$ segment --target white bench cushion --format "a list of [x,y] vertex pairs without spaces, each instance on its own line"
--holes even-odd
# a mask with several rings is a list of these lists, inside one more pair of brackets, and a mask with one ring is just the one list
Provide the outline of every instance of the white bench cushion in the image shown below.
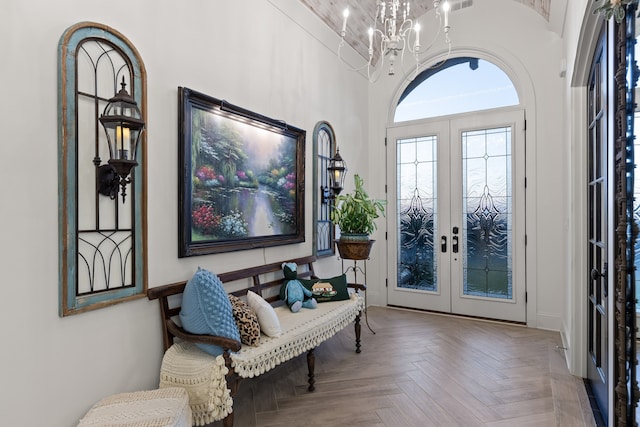
[[285,305],[274,308],[280,321],[282,332],[281,336],[275,337],[261,336],[260,346],[255,347],[243,345],[239,352],[231,354],[234,370],[240,377],[250,378],[264,373],[281,363],[291,359],[315,347],[351,323],[359,312],[364,309],[364,298],[358,294],[352,294],[349,300],[321,303],[314,309],[302,309],[295,314]]

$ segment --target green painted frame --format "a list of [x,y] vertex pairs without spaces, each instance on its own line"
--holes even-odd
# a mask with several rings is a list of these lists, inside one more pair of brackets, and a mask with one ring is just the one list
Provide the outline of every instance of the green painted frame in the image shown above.
[[104,41],[115,46],[131,65],[135,90],[132,95],[140,107],[143,118],[146,123],[146,69],[136,48],[119,32],[105,25],[91,22],[80,22],[68,28],[61,36],[58,47],[58,134],[59,240],[59,313],[60,317],[93,310],[125,301],[145,297],[147,289],[147,234],[146,213],[147,209],[146,190],[147,186],[146,171],[146,132],[142,134],[139,149],[139,166],[133,169],[134,183],[131,190],[135,194],[133,219],[134,223],[133,242],[132,247],[134,252],[133,279],[134,286],[123,287],[86,295],[78,295],[78,245],[76,239],[78,229],[77,160],[77,72],[76,68],[77,50],[81,43],[89,39]]
[[[331,157],[335,155],[337,144],[334,130],[330,123],[326,121],[320,121],[315,126],[313,133],[313,204],[313,231],[312,235],[313,247],[313,253],[319,258],[333,256],[335,255],[335,227],[331,222],[329,216],[334,203],[333,199],[330,199],[328,203],[323,205],[322,201],[323,195],[323,187],[329,187],[329,173],[326,168],[328,165]],[[319,229],[321,221],[328,224],[328,233],[329,247],[324,249],[318,249],[319,233]],[[329,139],[329,153],[322,153],[321,141],[319,141],[320,132],[326,132]],[[329,158],[322,160],[323,154]]]

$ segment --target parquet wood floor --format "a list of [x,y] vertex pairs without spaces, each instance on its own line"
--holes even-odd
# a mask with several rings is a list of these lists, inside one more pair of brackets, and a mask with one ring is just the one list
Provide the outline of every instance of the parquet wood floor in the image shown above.
[[[348,327],[316,349],[316,392],[307,392],[306,356],[302,355],[257,378],[243,380],[234,401],[236,427],[294,426],[309,427],[357,426],[378,427],[432,426],[437,427],[472,427],[595,426],[582,380],[568,374],[559,334],[514,325],[382,307],[369,307],[368,313],[369,324],[376,333],[372,335],[363,319],[363,353],[355,354],[353,327]],[[222,426],[219,421],[210,427]]]

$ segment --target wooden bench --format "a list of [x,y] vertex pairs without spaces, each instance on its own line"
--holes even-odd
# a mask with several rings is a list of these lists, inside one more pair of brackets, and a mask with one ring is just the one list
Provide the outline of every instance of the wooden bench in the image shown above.
[[[236,393],[241,379],[261,374],[254,372],[248,373],[244,371],[237,372],[237,357],[241,354],[243,349],[255,352],[256,347],[244,346],[238,341],[224,337],[208,335],[198,335],[187,332],[176,321],[180,312],[180,296],[183,292],[187,282],[184,281],[148,289],[148,298],[152,300],[158,299],[160,304],[164,347],[165,351],[169,350],[177,338],[183,342],[212,344],[221,346],[224,350],[223,356],[228,372],[226,382],[232,398]],[[280,299],[279,290],[283,280],[282,261],[235,271],[218,274],[228,293],[242,298],[250,290],[261,296],[272,305],[276,307],[283,307],[290,312]],[[323,302],[318,307],[323,309],[303,309],[305,317],[314,316],[316,311],[323,318],[318,320],[320,326],[327,326],[326,322],[331,320],[331,312],[327,315],[327,310],[340,310],[341,315],[345,316],[345,304],[351,306],[346,308],[356,314],[351,317],[354,324],[356,354],[361,352],[361,330],[360,319],[364,303],[357,292],[366,290],[365,284],[347,284],[355,293],[349,301]],[[316,278],[313,263],[316,257],[309,256],[286,261],[298,264],[298,278]],[[314,391],[315,387],[314,371],[315,363],[314,347],[307,349],[308,381],[308,391]],[[233,426],[233,411],[224,418],[223,426]],[[344,327],[344,321],[338,326],[332,326],[331,335]],[[306,330],[302,332],[297,331],[297,339],[300,340],[300,334],[312,334],[313,331]],[[315,342],[328,339],[314,336]],[[288,340],[286,330],[280,340]],[[199,420],[194,411],[194,422]],[[200,424],[211,422],[210,418]],[[291,347],[285,342],[283,347]],[[289,353],[285,357],[292,358]]]

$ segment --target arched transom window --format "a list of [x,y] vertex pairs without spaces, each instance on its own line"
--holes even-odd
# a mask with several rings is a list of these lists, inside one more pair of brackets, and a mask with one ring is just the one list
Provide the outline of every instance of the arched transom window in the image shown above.
[[394,122],[401,122],[503,107],[518,105],[520,100],[511,80],[500,68],[488,61],[477,58],[466,57],[448,59],[441,66],[433,67],[424,71],[406,88],[399,101],[395,113]]

